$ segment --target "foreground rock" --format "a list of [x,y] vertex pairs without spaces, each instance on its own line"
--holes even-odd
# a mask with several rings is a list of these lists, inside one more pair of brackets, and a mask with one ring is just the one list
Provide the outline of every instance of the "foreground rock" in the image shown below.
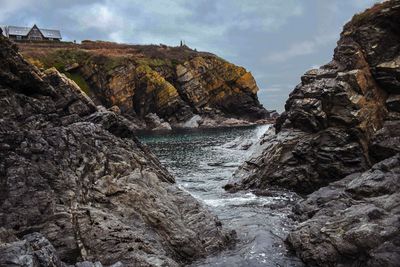
[[[173,178],[150,151],[137,140],[133,134],[136,126],[118,114],[118,110],[99,108],[71,81],[54,69],[41,73],[23,60],[8,41],[0,36],[0,224],[1,229],[0,246],[1,263],[28,266],[60,266],[60,262],[82,266],[92,266],[97,261],[104,265],[147,266],[176,266],[221,249],[231,242],[232,235],[222,230],[220,222],[189,194],[177,188]],[[34,234],[34,240],[29,237]]]
[[400,262],[400,209],[399,205],[400,197],[400,153],[375,165],[369,170],[363,173],[355,173],[339,181],[322,188],[308,196],[306,200],[296,206],[295,212],[304,222],[300,223],[296,230],[289,234],[288,241],[300,257],[308,264],[322,266],[398,266]]
[[296,206],[294,213],[300,224],[287,238],[288,243],[302,260],[310,266],[400,266],[400,210],[398,205],[400,198],[400,115],[399,111],[400,81],[400,1],[392,0],[379,4],[354,17],[344,28],[332,61],[318,69],[308,71],[302,78],[300,83],[290,95],[285,106],[285,111],[277,120],[274,131],[269,131],[261,140],[253,156],[236,172],[235,177],[225,188],[230,190],[251,189],[262,191],[275,186],[288,188],[304,194],[312,193]]
[[[38,66],[47,68],[55,66],[77,82],[97,104],[102,104],[107,107],[117,106],[125,116],[142,128],[161,130],[167,129],[166,122],[173,127],[211,127],[230,126],[224,121],[233,118],[244,121],[241,126],[262,119],[272,118],[275,113],[266,111],[259,102],[257,96],[258,87],[251,73],[212,54],[193,50],[184,45],[180,47],[127,45],[103,42],[93,42],[87,41],[79,45],[65,43],[53,44],[34,44],[20,43],[19,47],[26,58]],[[165,122],[164,126],[155,125],[153,120],[149,120],[149,115],[158,117]],[[193,124],[193,120],[198,117],[202,118],[197,123]]]

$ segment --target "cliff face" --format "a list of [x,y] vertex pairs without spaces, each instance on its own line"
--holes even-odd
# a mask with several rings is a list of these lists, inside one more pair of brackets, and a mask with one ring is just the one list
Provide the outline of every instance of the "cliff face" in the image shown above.
[[0,36],[0,253],[0,266],[60,266],[64,263],[73,264],[79,261],[98,261],[109,266],[119,261],[129,266],[176,266],[221,249],[231,241],[231,235],[222,230],[221,223],[190,195],[177,188],[172,177],[151,152],[134,137],[135,126],[122,116],[95,105],[80,89],[77,85],[53,68],[42,73],[22,59],[10,42]]
[[285,106],[285,112],[276,120],[275,129],[264,136],[257,151],[236,173],[234,179],[225,187],[230,190],[251,189],[266,189],[272,186],[284,187],[304,194],[313,193],[297,206],[296,213],[303,222],[289,237],[288,241],[302,259],[310,264],[325,266],[359,266],[397,266],[400,261],[400,249],[398,240],[400,211],[397,204],[400,190],[399,186],[400,118],[400,1],[396,0],[378,4],[353,18],[344,28],[331,62],[318,69],[310,70],[301,78],[301,82],[290,95]]
[[150,119],[146,115],[155,114],[160,118],[173,126],[182,126],[192,118],[200,116],[198,123],[208,126],[212,126],[222,122],[227,118],[234,118],[252,121],[268,118],[270,114],[260,104],[257,98],[258,87],[252,75],[243,68],[236,66],[208,53],[194,51],[185,46],[181,47],[122,45],[111,43],[86,41],[81,45],[68,44],[56,46],[50,46],[45,49],[39,45],[29,44],[20,44],[20,48],[25,57],[37,66],[46,68],[54,66],[60,71],[65,73],[83,87],[90,96],[107,107],[117,106],[125,116],[139,123]]
[[[243,177],[237,186],[241,188],[264,188],[271,185],[283,186],[302,193],[309,193],[320,187],[354,172],[366,170],[379,159],[370,154],[369,146],[377,131],[385,125],[399,119],[398,111],[400,42],[399,31],[399,15],[398,1],[389,1],[357,16],[345,26],[331,62],[318,69],[310,70],[301,78],[301,82],[290,95],[285,106],[285,111],[277,120],[275,125],[276,133],[265,136],[262,142],[263,148],[237,172],[237,177]],[[396,152],[396,144],[391,149]]]

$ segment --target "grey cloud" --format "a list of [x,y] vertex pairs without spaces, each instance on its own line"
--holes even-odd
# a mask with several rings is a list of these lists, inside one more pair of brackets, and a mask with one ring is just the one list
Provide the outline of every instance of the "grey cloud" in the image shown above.
[[286,49],[281,51],[277,51],[267,55],[266,61],[273,62],[284,62],[298,56],[307,55],[317,52],[319,47],[329,44],[335,41],[338,37],[338,33],[332,33],[328,34],[322,35],[317,36],[310,40],[306,40],[302,41],[292,44]]

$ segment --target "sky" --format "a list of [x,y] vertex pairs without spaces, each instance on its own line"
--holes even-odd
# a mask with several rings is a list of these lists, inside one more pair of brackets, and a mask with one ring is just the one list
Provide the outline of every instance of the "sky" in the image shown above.
[[31,26],[36,23],[41,28],[60,29],[64,40],[103,40],[139,44],[164,44],[175,46],[183,39],[189,47],[199,50],[211,52],[233,63],[244,67],[253,74],[260,90],[258,94],[260,101],[267,109],[282,112],[288,95],[300,81],[300,76],[308,70],[329,62],[343,26],[353,15],[374,4],[378,0],[117,0],[0,0],[0,25]]

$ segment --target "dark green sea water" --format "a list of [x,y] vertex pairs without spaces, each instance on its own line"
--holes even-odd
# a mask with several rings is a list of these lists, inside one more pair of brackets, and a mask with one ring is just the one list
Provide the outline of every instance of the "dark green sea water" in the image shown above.
[[249,146],[255,143],[262,134],[267,130],[268,126],[259,126],[255,127],[248,127],[202,130],[191,130],[153,134],[144,134],[139,138],[148,145],[175,177],[178,185],[201,201],[220,218],[226,228],[235,229],[238,236],[238,243],[234,248],[195,262],[192,266],[303,266],[301,262],[285,248],[284,239],[294,223],[288,216],[297,196],[286,192],[280,192],[273,196],[257,196],[250,192],[226,193],[222,187],[227,183],[235,169],[247,159],[256,145]]

